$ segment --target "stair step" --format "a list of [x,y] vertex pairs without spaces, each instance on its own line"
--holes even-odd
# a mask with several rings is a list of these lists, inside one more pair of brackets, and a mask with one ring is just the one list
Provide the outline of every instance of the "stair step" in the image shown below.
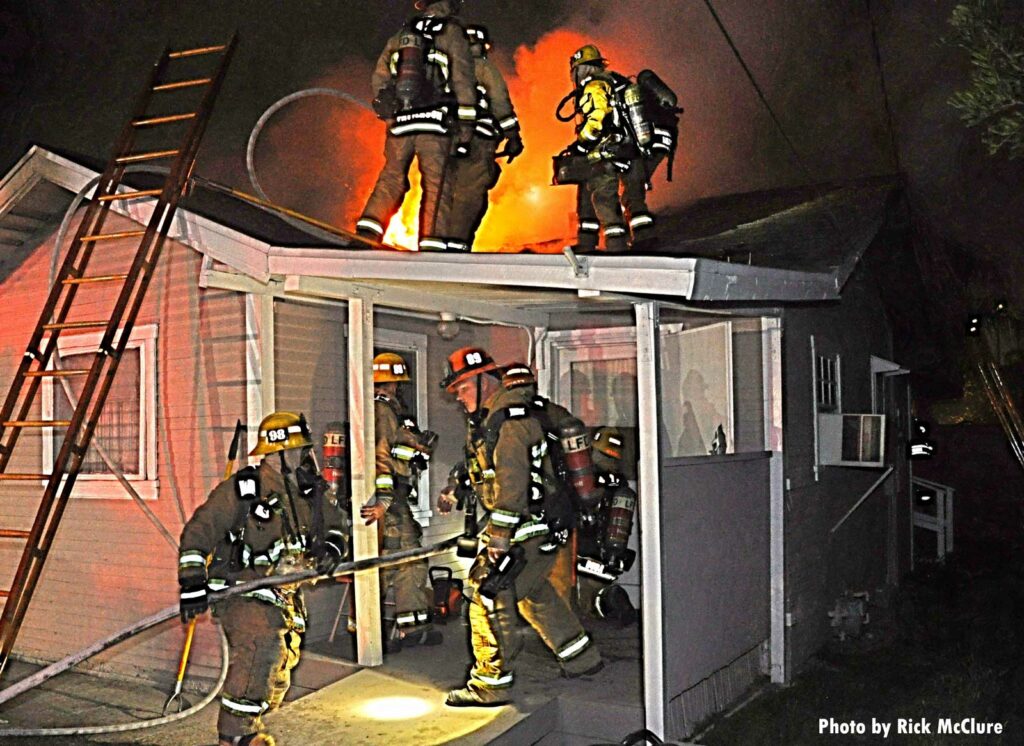
[[145,230],[137,230],[135,231],[124,231],[105,234],[99,234],[82,237],[81,242],[86,243],[127,238],[139,237],[145,234]]
[[73,278],[65,278],[62,282],[67,285],[79,285],[93,283],[98,283],[118,281],[122,281],[127,278],[128,274],[113,274],[111,275],[98,275]]
[[90,369],[63,369],[61,370],[31,371],[24,373],[26,378],[39,378],[52,377],[56,378],[63,377],[69,377],[87,375]]
[[145,127],[180,122],[196,118],[196,112],[180,114],[143,118],[133,121],[133,127]]
[[170,52],[168,56],[169,59],[178,59],[220,52],[225,50],[228,45],[216,45],[214,46],[208,46]]
[[0,481],[39,481],[49,479],[50,475],[41,473],[5,473],[0,475]]
[[1,423],[3,427],[33,428],[50,427],[66,427],[70,425],[70,420],[12,420]]
[[106,320],[95,320],[93,321],[78,321],[58,323],[51,323],[43,325],[44,330],[50,331],[68,329],[106,328],[109,322]]
[[157,197],[162,193],[163,189],[152,189],[148,190],[134,191],[105,195],[98,197],[98,202],[105,202],[121,200],[128,200],[147,197]]
[[156,85],[151,89],[155,92],[159,92],[168,91],[197,86],[207,85],[212,82],[212,78],[197,78],[170,82]]
[[26,530],[4,529],[0,529],[0,539],[26,539],[30,537],[30,532]]

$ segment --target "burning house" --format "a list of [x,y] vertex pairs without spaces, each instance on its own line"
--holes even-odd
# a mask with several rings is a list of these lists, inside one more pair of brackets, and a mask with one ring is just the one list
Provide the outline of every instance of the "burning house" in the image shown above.
[[[644,725],[669,738],[684,738],[759,681],[789,682],[831,633],[828,612],[847,591],[883,592],[896,586],[911,563],[911,502],[906,450],[910,426],[905,372],[893,358],[892,335],[879,288],[877,256],[899,249],[893,181],[877,179],[857,183],[736,195],[699,201],[663,216],[658,255],[574,256],[539,238],[566,234],[564,204],[551,208],[558,231],[533,221],[484,226],[490,246],[530,245],[536,253],[458,256],[363,250],[324,232],[224,194],[196,188],[183,200],[140,315],[98,441],[113,454],[156,522],[148,520],[101,464],[90,461],[76,487],[15,651],[27,660],[51,661],[176,600],[176,550],[160,536],[157,521],[175,533],[220,476],[236,418],[248,423],[250,440],[263,413],[276,408],[304,412],[316,433],[367,408],[372,353],[384,349],[401,352],[417,375],[405,402],[441,440],[414,510],[429,544],[459,532],[462,519],[438,514],[431,504],[462,447],[463,420],[455,404],[437,393],[445,356],[470,343],[487,348],[499,363],[532,360],[541,390],[592,426],[612,425],[637,434],[638,530],[631,541],[640,558],[623,582],[641,614],[635,655],[612,659],[599,686],[563,691],[492,732],[494,742],[513,742],[538,731],[572,743],[614,738]],[[35,147],[0,181],[0,232],[6,245],[0,270],[0,298],[27,306],[45,293],[65,209],[96,173],[78,160]],[[92,667],[110,673],[170,681],[181,646],[181,629],[176,624],[104,653]],[[345,589],[321,585],[311,593],[311,642],[330,636]],[[14,315],[0,334],[0,381],[6,384],[32,328],[29,316]],[[0,505],[12,522],[32,520],[31,485],[3,483]],[[108,229],[128,232],[149,219],[152,206],[139,199],[112,207]],[[359,623],[357,656],[368,678],[382,661],[379,628]],[[214,636],[200,629],[191,676],[213,677],[217,658]],[[54,458],[53,435],[43,427],[20,469],[38,470]],[[61,337],[60,356],[67,361],[94,342],[86,334]],[[53,386],[43,391],[38,418],[60,414],[61,397]],[[368,423],[351,438],[354,464],[365,463]],[[130,248],[115,239],[96,260],[98,272]],[[507,200],[531,200],[531,191],[509,185]],[[362,578],[355,578],[355,600],[373,598]],[[16,565],[16,552],[0,543],[3,566]],[[465,571],[451,553],[433,561]]]

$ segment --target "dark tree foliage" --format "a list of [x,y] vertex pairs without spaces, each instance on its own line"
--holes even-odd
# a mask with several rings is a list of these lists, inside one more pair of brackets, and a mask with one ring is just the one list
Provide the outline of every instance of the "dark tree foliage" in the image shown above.
[[970,61],[970,85],[949,98],[949,102],[969,126],[981,128],[981,137],[991,156],[1003,151],[1012,159],[1024,154],[1024,26],[1020,2],[1001,0],[968,0],[955,6],[948,22],[953,30],[948,40],[968,52]]

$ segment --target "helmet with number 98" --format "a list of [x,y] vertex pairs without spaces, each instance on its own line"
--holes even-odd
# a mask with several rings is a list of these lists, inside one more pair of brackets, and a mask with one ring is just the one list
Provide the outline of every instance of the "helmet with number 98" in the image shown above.
[[308,425],[303,415],[285,411],[279,411],[266,416],[260,423],[257,442],[256,446],[250,451],[249,456],[260,456],[291,449],[308,447],[312,447],[313,443]]

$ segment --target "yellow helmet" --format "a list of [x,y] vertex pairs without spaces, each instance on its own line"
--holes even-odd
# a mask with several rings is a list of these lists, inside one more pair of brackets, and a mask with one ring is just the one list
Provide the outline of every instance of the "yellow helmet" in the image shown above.
[[308,425],[303,414],[297,415],[291,412],[279,411],[266,416],[260,423],[257,444],[250,452],[249,456],[260,456],[295,448],[312,447],[313,443]]
[[385,352],[375,356],[373,360],[373,383],[404,382],[410,381],[407,364],[401,356],[395,353]]
[[591,64],[603,66],[607,65],[607,60],[602,56],[600,51],[596,45],[591,44],[587,44],[577,50],[570,59],[570,69],[574,70],[579,66],[585,64]]

